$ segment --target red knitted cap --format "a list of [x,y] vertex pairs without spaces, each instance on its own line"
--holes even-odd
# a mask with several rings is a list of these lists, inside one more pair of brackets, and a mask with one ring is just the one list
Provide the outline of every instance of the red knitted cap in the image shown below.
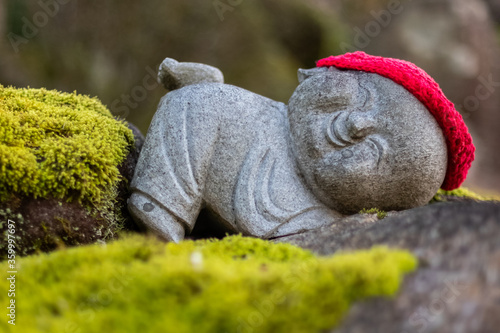
[[358,70],[377,74],[387,78],[404,87],[418,99],[430,112],[434,117],[443,131],[446,140],[448,152],[448,161],[447,172],[441,188],[445,190],[452,190],[458,188],[465,179],[474,157],[475,148],[470,135],[461,115],[455,108],[452,102],[447,99],[437,83],[424,71],[412,63],[401,60],[368,55],[362,51],[336,56],[332,56],[317,61],[317,67],[328,67],[333,66],[340,69]]

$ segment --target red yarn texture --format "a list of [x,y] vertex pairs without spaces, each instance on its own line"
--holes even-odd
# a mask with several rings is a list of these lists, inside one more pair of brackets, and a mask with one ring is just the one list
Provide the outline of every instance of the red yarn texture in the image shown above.
[[447,99],[437,83],[424,71],[412,63],[401,60],[370,55],[360,51],[337,56],[332,56],[317,61],[317,67],[328,67],[333,66],[340,69],[358,70],[377,74],[392,80],[405,88],[424,104],[437,121],[443,132],[446,140],[448,151],[448,161],[447,172],[441,188],[445,190],[452,190],[458,188],[466,178],[469,169],[474,158],[475,149],[470,135],[461,115],[455,108],[452,102]]

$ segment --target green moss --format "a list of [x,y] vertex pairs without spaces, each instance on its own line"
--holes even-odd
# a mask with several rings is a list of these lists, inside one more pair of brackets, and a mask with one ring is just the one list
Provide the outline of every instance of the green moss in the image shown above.
[[68,200],[77,200],[89,206],[100,208],[109,206],[116,192],[115,188],[120,178],[118,167],[128,153],[127,149],[133,141],[132,133],[125,124],[114,119],[106,108],[96,99],[85,96],[41,89],[18,89],[0,86],[0,201],[8,201],[15,195],[39,197],[51,197]]
[[384,211],[377,208],[365,209],[367,208],[360,210],[359,214],[377,214],[377,218],[379,219],[383,219],[387,216],[387,212]]
[[482,196],[464,187],[459,188],[451,191],[447,191],[440,189],[438,191],[431,201],[430,203],[447,201],[447,197],[455,197],[468,199],[480,201],[500,200],[500,198],[494,197],[490,197]]
[[[178,244],[162,242],[136,234],[104,245],[92,245],[23,258],[18,261],[19,271],[16,278],[16,327],[9,325],[6,320],[0,321],[0,332],[100,332],[231,332],[236,331],[273,332],[316,332],[336,325],[352,302],[370,296],[395,294],[404,274],[415,269],[417,260],[407,252],[380,247],[352,253],[343,253],[330,257],[316,257],[312,253],[287,244],[279,244],[252,238],[233,236],[220,240],[185,241]],[[8,290],[8,281],[2,276],[0,280],[0,290]],[[4,291],[0,295],[0,304],[8,304],[7,295]]]

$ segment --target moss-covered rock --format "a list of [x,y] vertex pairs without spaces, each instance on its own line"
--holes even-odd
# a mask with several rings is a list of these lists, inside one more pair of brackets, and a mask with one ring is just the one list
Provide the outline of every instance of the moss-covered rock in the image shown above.
[[500,203],[492,201],[484,202],[470,200],[461,202],[443,202],[394,213],[379,221],[351,221],[281,238],[275,241],[291,243],[324,255],[331,255],[339,251],[348,249],[353,251],[380,245],[402,248],[410,251],[419,258],[420,269],[406,279],[397,296],[393,299],[385,298],[371,299],[355,306],[337,328],[329,333],[374,332],[393,333],[412,332],[455,333],[459,332],[496,333],[500,324],[500,304],[499,299],[500,273]]
[[[416,268],[416,259],[407,252],[380,247],[353,253],[338,254],[333,257],[318,257],[309,252],[287,244],[279,244],[252,238],[232,236],[219,240],[185,241],[178,244],[170,243],[166,244],[145,236],[133,235],[108,244],[81,247],[23,258],[17,264],[19,270],[16,279],[16,326],[9,325],[5,319],[0,322],[0,331],[33,333],[38,332],[135,332],[314,332],[330,328],[337,323],[353,301],[376,295],[392,295],[398,290],[403,274]],[[0,281],[0,290],[8,290],[9,281],[2,277]],[[0,304],[6,304],[7,293],[0,293]]]
[[[8,218],[16,222],[16,236],[21,255],[38,250],[50,250],[62,244],[79,244],[107,238],[121,227],[122,216],[119,207],[115,206],[120,182],[124,180],[118,167],[125,161],[134,143],[133,133],[125,123],[114,119],[108,110],[97,99],[72,93],[64,93],[42,89],[20,89],[0,86],[0,233],[4,235]],[[0,257],[5,254],[5,244],[2,240],[0,244]]]
[[442,202],[449,201],[468,201],[472,200],[477,201],[500,201],[500,197],[490,196],[486,196],[480,195],[464,187],[459,188],[451,191],[447,191],[440,189],[433,198],[430,203]]

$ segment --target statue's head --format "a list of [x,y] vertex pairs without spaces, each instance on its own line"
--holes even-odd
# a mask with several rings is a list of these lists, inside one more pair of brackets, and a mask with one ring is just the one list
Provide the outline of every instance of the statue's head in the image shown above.
[[[378,208],[386,210],[399,210],[415,207],[427,203],[441,186],[446,189],[457,188],[463,181],[474,155],[474,148],[467,130],[456,110],[440,110],[453,116],[458,115],[462,123],[444,123],[450,118],[448,114],[442,119],[435,115],[439,110],[430,112],[428,101],[420,102],[421,96],[412,92],[393,79],[363,70],[339,69],[327,63],[324,67],[299,71],[299,85],[289,102],[289,116],[292,149],[300,171],[308,185],[318,198],[330,207],[344,213],[355,213],[364,208]],[[467,159],[459,162],[465,150]],[[451,133],[442,126],[453,126]],[[466,133],[456,133],[457,129],[463,131],[462,124]],[[363,55],[378,60],[384,58]],[[326,58],[334,61],[339,57]],[[423,88],[416,86],[417,92]]]

